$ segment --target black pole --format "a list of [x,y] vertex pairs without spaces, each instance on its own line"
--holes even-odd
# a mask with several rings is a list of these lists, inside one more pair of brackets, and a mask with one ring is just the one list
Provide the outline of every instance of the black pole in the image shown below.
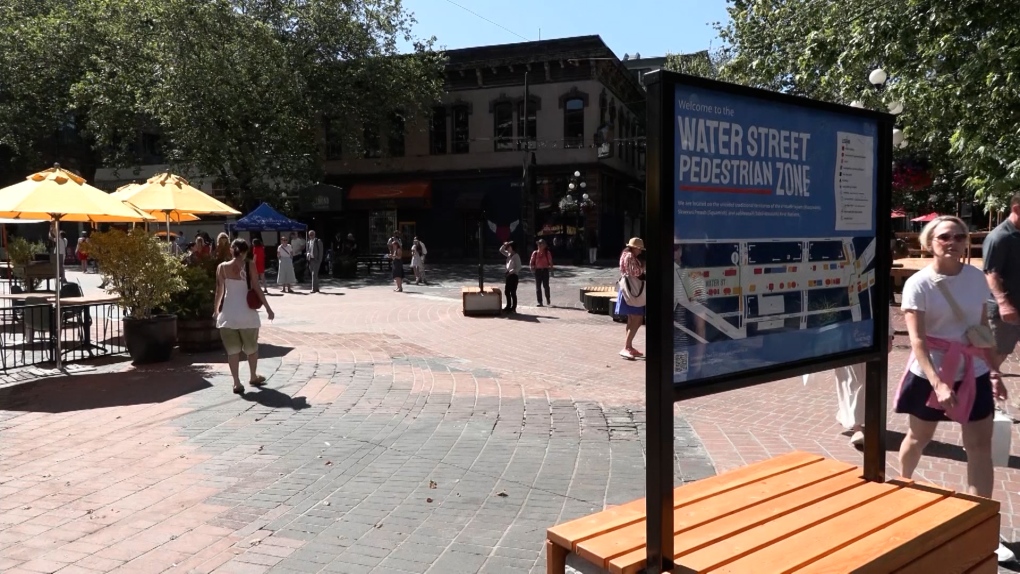
[[479,218],[478,225],[478,279],[479,291],[482,292],[484,288],[484,249],[483,228],[483,224],[485,220],[485,214],[483,211]]
[[672,152],[673,140],[671,128],[673,124],[673,99],[665,94],[661,76],[656,75],[648,87],[648,138],[649,146],[647,160],[646,214],[647,232],[645,238],[647,269],[646,337],[647,341],[646,376],[646,408],[647,452],[646,460],[647,574],[657,574],[673,571],[674,539],[673,501],[674,449],[672,360],[672,313],[666,311],[672,309],[672,244],[674,211],[672,186],[673,176]]
[[876,282],[873,290],[872,315],[875,326],[876,347],[882,352],[880,358],[866,363],[865,398],[865,413],[864,476],[867,481],[881,482],[885,481],[886,444],[887,386],[889,341],[887,334],[892,293],[890,272],[892,260],[890,244],[892,222],[888,215],[891,211],[892,144],[893,121],[887,120],[879,123],[877,163],[878,177],[876,193],[876,247],[875,258]]

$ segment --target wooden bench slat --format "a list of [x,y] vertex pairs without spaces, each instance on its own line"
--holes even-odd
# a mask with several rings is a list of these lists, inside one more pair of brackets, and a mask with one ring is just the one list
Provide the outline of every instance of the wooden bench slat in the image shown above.
[[[845,473],[815,484],[765,502],[755,507],[738,512],[677,535],[674,541],[674,555],[675,559],[766,523],[793,512],[798,511],[814,503],[869,483],[856,473]],[[615,574],[634,574],[645,566],[646,550],[642,548],[611,560],[609,566],[610,571]],[[879,495],[873,490],[869,490],[867,496],[854,498],[856,502]]]
[[[680,504],[674,509],[674,532],[679,533],[713,521],[764,502],[836,476],[858,470],[854,465],[833,460],[823,460],[817,463],[804,466],[748,484],[743,485],[722,495],[709,497],[690,503],[686,503],[687,487],[674,492]],[[595,564],[608,568],[610,560],[639,548],[644,548],[646,544],[646,521],[643,520],[575,544],[575,550],[578,555]]]
[[[674,508],[678,499],[687,504],[759,480],[824,460],[822,456],[801,452],[794,452],[744,467],[730,472],[705,479],[679,487],[685,489],[679,497],[674,489]],[[548,539],[566,548],[573,550],[578,543],[600,534],[644,519],[645,507],[645,500],[643,499],[552,527],[547,530]]]
[[[865,482],[854,488],[816,501],[793,512],[774,519],[755,527],[733,535],[715,544],[692,552],[680,558],[679,563],[698,571],[721,566],[764,548],[806,529],[823,522],[834,516],[879,499],[885,500],[891,494],[899,490],[901,486],[888,483],[869,483]],[[765,509],[754,509],[748,512],[756,512],[764,513]],[[770,570],[754,568],[753,572],[765,572]]]
[[[994,507],[958,498],[946,498],[861,539],[842,549],[829,554],[797,571],[800,574],[848,574],[887,574],[894,571],[916,573],[949,572],[940,568],[917,569],[918,564],[940,565],[938,561],[930,561],[931,556],[938,553],[949,544],[953,544],[962,535],[971,533],[985,522],[993,521],[996,533],[998,528],[998,517]],[[994,533],[989,539],[991,546],[976,555],[982,557],[994,551],[997,537]],[[956,568],[953,572],[962,573],[979,561],[974,558]],[[896,570],[908,566],[905,571]]]
[[[930,491],[899,487],[895,492],[852,509],[829,513],[828,518],[799,532],[792,533],[736,560],[726,564],[717,572],[739,574],[750,572],[786,573],[794,571],[829,553],[836,551],[917,511],[945,499],[952,492],[944,491],[941,495]],[[826,506],[824,502],[815,506]]]
[[952,539],[906,566],[896,571],[896,574],[929,574],[933,572],[952,574],[967,572],[972,568],[980,565],[980,560],[972,557],[992,555],[997,547],[1000,525],[1000,518],[997,514],[963,534]]

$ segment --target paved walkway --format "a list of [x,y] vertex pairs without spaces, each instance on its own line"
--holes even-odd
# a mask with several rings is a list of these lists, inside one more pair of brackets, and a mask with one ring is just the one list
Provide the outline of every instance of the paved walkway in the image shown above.
[[[381,276],[343,287],[328,285],[322,295],[273,296],[277,320],[264,329],[261,364],[270,386],[233,396],[223,359],[215,354],[177,357],[172,363],[135,369],[118,362],[75,377],[42,379],[0,388],[0,573],[59,572],[63,574],[176,572],[282,574],[328,572],[526,573],[544,571],[543,532],[549,525],[642,496],[644,458],[643,363],[621,361],[622,326],[579,310],[577,286],[612,282],[613,269],[564,269],[554,280],[554,308],[531,308],[533,284],[522,284],[520,318],[470,320],[459,315],[459,288],[474,270],[465,265],[435,276],[437,283],[393,293]],[[855,462],[860,459],[833,420],[834,394],[830,382],[805,387],[796,379],[677,404],[676,482],[692,480],[796,448]],[[958,434],[948,428],[922,464],[919,478],[960,487],[964,473]],[[1016,540],[1014,501],[1020,488],[1018,469],[997,470],[996,497],[1003,501],[1003,533]],[[903,421],[892,415],[890,448],[896,448]],[[893,372],[901,368],[906,350],[896,349]],[[894,453],[890,453],[890,476],[896,476]]]

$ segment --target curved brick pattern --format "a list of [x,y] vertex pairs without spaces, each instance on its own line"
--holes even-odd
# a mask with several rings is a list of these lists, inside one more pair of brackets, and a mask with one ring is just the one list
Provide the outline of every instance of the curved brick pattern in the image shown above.
[[[553,280],[555,308],[530,308],[531,283],[521,285],[521,316],[511,319],[466,319],[460,315],[459,286],[472,280],[467,267],[433,275],[439,283],[393,294],[381,276],[349,288],[330,284],[323,295],[273,297],[279,320],[263,330],[262,371],[271,378],[269,388],[241,399],[231,394],[221,356],[182,357],[166,367],[135,369],[111,364],[87,375],[22,383],[0,389],[0,572],[9,573],[293,572],[541,572],[543,530],[551,524],[642,496],[644,458],[643,363],[619,360],[623,326],[577,309],[577,287],[611,282],[613,270],[567,270]],[[859,463],[833,418],[835,399],[830,378],[805,387],[796,379],[677,404],[677,483],[722,470],[798,448]],[[957,431],[945,424],[937,446],[923,460],[918,478],[960,488],[965,472]],[[1016,540],[1015,503],[1020,487],[1018,469],[999,469],[995,494],[1003,503],[1003,534]],[[890,415],[890,448],[897,447],[904,418]],[[890,371],[899,373],[907,355],[900,336]],[[890,453],[890,476],[896,476],[895,453]]]
[[[59,566],[70,572],[496,572],[543,572],[542,544],[547,526],[643,495],[643,413],[527,386],[506,380],[499,369],[434,354],[416,340],[378,333],[314,334],[266,328],[264,353],[283,357],[262,359],[271,388],[242,400],[231,395],[223,364],[201,364],[48,380],[0,391],[5,413],[0,484],[7,527],[0,534],[4,572],[41,571]],[[689,428],[682,425],[677,480],[694,480],[714,472]],[[61,475],[40,474],[59,466]]]

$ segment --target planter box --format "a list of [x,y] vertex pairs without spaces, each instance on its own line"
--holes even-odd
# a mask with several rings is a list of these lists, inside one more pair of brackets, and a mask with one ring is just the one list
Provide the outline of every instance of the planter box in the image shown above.
[[194,353],[218,351],[222,350],[222,342],[216,324],[216,320],[212,318],[194,319],[177,319],[177,341],[179,349],[185,352]]
[[476,287],[464,287],[462,290],[462,308],[464,316],[499,316],[502,311],[502,298],[501,289],[490,287],[481,291]]

